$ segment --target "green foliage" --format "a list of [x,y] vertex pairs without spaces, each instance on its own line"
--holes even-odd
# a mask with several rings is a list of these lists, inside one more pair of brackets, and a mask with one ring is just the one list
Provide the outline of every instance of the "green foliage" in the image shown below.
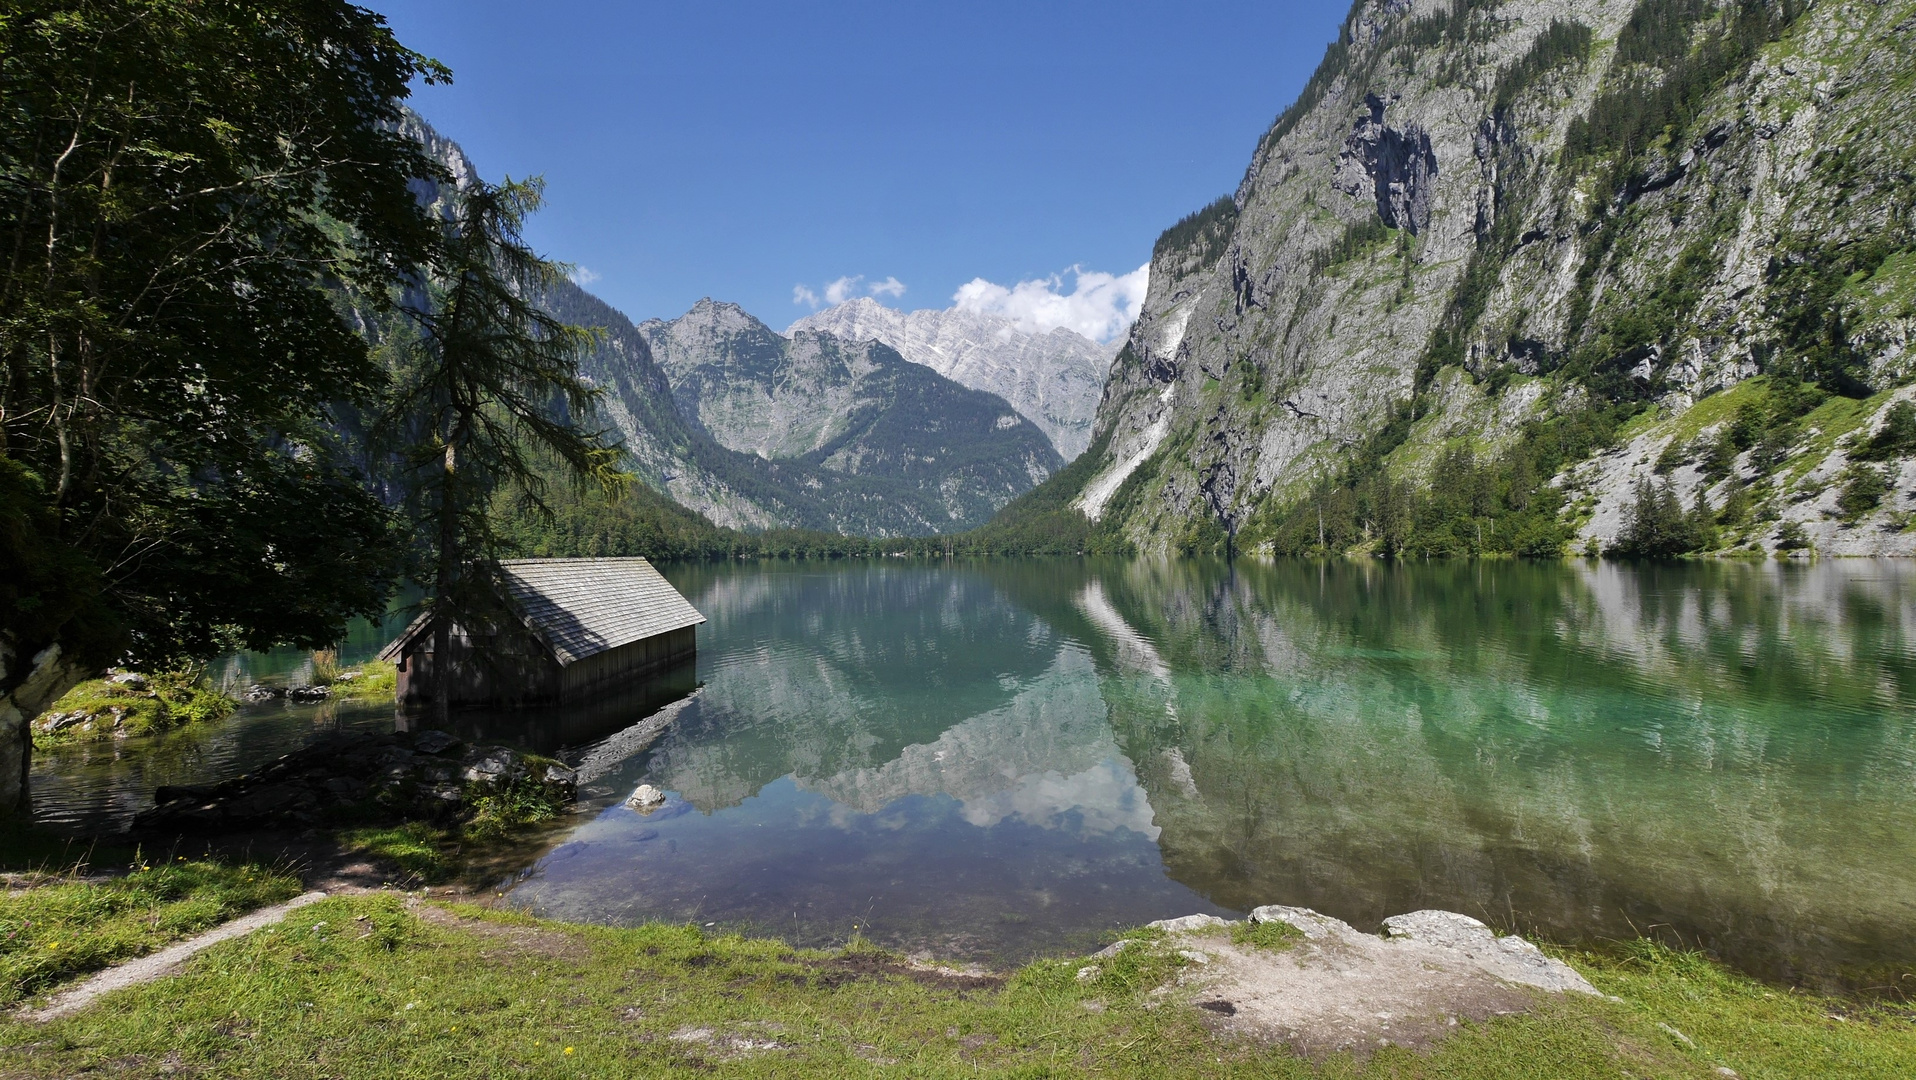
[[1254,922],[1245,921],[1232,923],[1230,934],[1233,944],[1275,951],[1287,951],[1304,941],[1304,934],[1293,925],[1279,921]]
[[1716,5],[1707,0],[1647,0],[1636,8],[1617,40],[1616,74],[1585,116],[1573,120],[1566,135],[1564,157],[1566,164],[1596,168],[1601,191],[1633,197],[1645,181],[1645,155],[1686,130],[1710,93],[1744,68],[1759,50],[1790,26],[1804,8],[1795,0],[1737,0],[1715,19]]
[[390,661],[372,660],[359,665],[355,677],[348,679],[336,679],[331,685],[333,696],[366,700],[392,700],[396,692],[396,666]]
[[1153,246],[1153,261],[1171,253],[1195,250],[1196,261],[1205,267],[1215,263],[1228,245],[1239,212],[1234,198],[1225,194],[1201,209],[1186,216],[1161,234]]
[[1879,236],[1856,242],[1822,242],[1773,256],[1766,271],[1765,310],[1778,334],[1764,369],[1782,376],[1810,383],[1832,393],[1858,398],[1870,395],[1868,359],[1851,340],[1849,304],[1840,296],[1852,279],[1872,276],[1898,249],[1890,239]]
[[0,892],[0,1004],[10,1004],[33,995],[62,980],[134,957],[255,908],[290,898],[300,891],[296,878],[254,865],[234,865],[177,858],[158,862],[137,858],[125,875],[101,881],[82,879],[78,873]]
[[33,742],[36,747],[150,735],[221,720],[232,714],[238,703],[213,687],[197,671],[149,675],[146,690],[103,679],[81,683],[49,707],[48,713],[88,713],[92,718],[49,732],[34,730]]
[[1885,411],[1883,421],[1875,433],[1850,452],[1849,456],[1855,460],[1884,460],[1916,453],[1916,404],[1905,399],[1894,403]]
[[565,276],[563,268],[537,255],[522,238],[523,223],[543,202],[542,180],[493,184],[471,177],[457,191],[433,256],[432,276],[422,301],[407,311],[417,335],[394,343],[395,387],[380,419],[381,441],[395,454],[415,537],[415,579],[425,587],[435,654],[445,656],[455,626],[481,634],[512,619],[497,561],[507,544],[495,526],[494,499],[505,493],[536,515],[547,515],[548,474],[556,468],[567,481],[616,487],[626,479],[615,468],[620,451],[605,441],[605,432],[578,426],[591,416],[602,392],[581,378],[579,364],[593,334],[547,314],[535,301]]
[[457,864],[450,851],[456,839],[451,832],[421,821],[411,821],[394,826],[358,828],[341,831],[338,835],[340,843],[348,850],[363,852],[425,882],[436,882],[446,879]]
[[1548,27],[1536,37],[1524,56],[1500,75],[1492,94],[1492,115],[1502,120],[1519,96],[1557,68],[1573,62],[1582,62],[1588,58],[1593,38],[1592,30],[1584,23],[1553,18]]
[[537,778],[548,764],[541,759],[527,757],[533,775],[508,783],[495,785],[470,796],[466,802],[472,813],[462,827],[462,836],[481,843],[503,838],[520,827],[550,820],[565,812],[571,804],[556,789]]
[[1667,475],[1691,459],[1691,449],[1680,440],[1672,439],[1663,449],[1653,467],[1653,472],[1658,475]]
[[1668,480],[1659,483],[1644,478],[1637,483],[1630,503],[1625,507],[1623,526],[1616,543],[1605,553],[1613,557],[1630,559],[1667,560],[1708,548],[1714,541],[1714,517],[1698,492],[1698,505],[1691,511],[1684,510]]
[[[140,666],[171,666],[238,645],[319,644],[338,638],[348,617],[382,611],[391,580],[386,511],[367,489],[335,435],[342,403],[370,404],[383,376],[335,304],[340,284],[378,294],[403,279],[426,255],[432,231],[407,184],[441,173],[396,126],[413,79],[443,79],[446,69],[399,46],[379,15],[335,0],[214,6],[185,0],[11,4],[0,26],[0,236],[9,252],[34,251],[35,271],[0,278],[0,447],[39,482],[45,545],[66,548],[69,558],[34,557],[44,571],[31,594],[52,608],[0,610],[0,630],[29,654],[56,636],[90,655],[106,632],[123,627]],[[91,610],[92,578],[112,616]]]
[[1890,488],[1889,478],[1881,468],[1860,462],[1851,462],[1841,476],[1837,505],[1843,522],[1852,523],[1877,508]]
[[1571,412],[1527,425],[1517,440],[1497,459],[1480,460],[1471,446],[1451,446],[1439,455],[1423,485],[1393,477],[1386,459],[1406,440],[1417,417],[1414,406],[1404,404],[1358,451],[1343,471],[1293,503],[1260,507],[1240,532],[1237,545],[1248,550],[1266,544],[1278,556],[1324,556],[1361,548],[1382,556],[1460,556],[1498,554],[1548,558],[1561,556],[1571,532],[1561,519],[1565,496],[1547,481],[1564,463],[1579,460],[1611,440],[1617,427],[1635,410],[1632,406],[1604,406]]
[[123,618],[104,597],[101,568],[83,552],[60,541],[59,516],[40,477],[19,462],[0,454],[0,572],[0,630],[30,651],[33,644],[60,640],[69,653],[96,670],[104,667],[124,650],[128,642]]
[[1777,552],[1804,550],[1812,547],[1811,543],[1800,522],[1792,520],[1783,522],[1778,528],[1775,545]]
[[1174,537],[1171,544],[1172,550],[1181,556],[1226,555],[1231,551],[1232,539],[1222,524],[1206,514],[1197,517]]
[[1314,253],[1312,259],[1312,274],[1320,274],[1365,254],[1377,246],[1390,240],[1398,231],[1391,228],[1373,214],[1368,214],[1360,221],[1346,224],[1345,229],[1331,245]]

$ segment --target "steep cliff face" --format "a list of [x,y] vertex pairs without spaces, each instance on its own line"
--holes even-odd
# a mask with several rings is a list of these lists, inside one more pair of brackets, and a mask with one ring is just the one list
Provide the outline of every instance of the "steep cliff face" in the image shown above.
[[[1391,501],[1460,459],[1499,463],[1463,549],[1534,550],[1615,543],[1646,480],[1716,531],[1706,546],[1812,546],[1829,552],[1916,552],[1913,435],[1896,435],[1888,411],[1912,373],[1909,340],[1916,323],[1916,5],[1906,0],[1806,3],[1745,0],[1510,0],[1502,3],[1360,0],[1302,97],[1265,134],[1237,191],[1160,238],[1145,307],[1113,369],[1098,410],[1095,468],[1075,469],[1075,504],[1104,531],[1154,551],[1233,538],[1246,550],[1299,550],[1312,502],[1316,544],[1337,550],[1391,545]],[[1524,538],[1496,537],[1499,521],[1547,504],[1561,535],[1530,519]]]
[[1009,319],[985,313],[954,309],[899,312],[863,296],[800,319],[787,332],[806,330],[827,332],[847,341],[881,340],[910,361],[925,366],[969,388],[1001,396],[1045,434],[1067,462],[1086,450],[1100,393],[1117,347],[1102,345],[1061,326],[1045,334],[1026,333]]
[[685,418],[729,450],[813,471],[818,492],[857,491],[865,510],[846,504],[835,513],[834,525],[845,532],[885,533],[958,531],[981,523],[1006,502],[1051,475],[1062,463],[1042,433],[999,397],[966,388],[924,367],[907,362],[892,348],[876,341],[848,342],[829,334],[803,330],[787,340],[735,306],[707,300],[671,323],[652,319],[638,328],[671,385],[672,396]]

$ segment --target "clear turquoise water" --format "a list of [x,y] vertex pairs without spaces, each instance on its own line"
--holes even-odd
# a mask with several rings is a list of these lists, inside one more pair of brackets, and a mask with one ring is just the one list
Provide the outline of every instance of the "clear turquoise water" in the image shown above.
[[[857,932],[898,948],[1001,961],[1092,946],[1105,929],[1198,911],[1236,913],[1265,902],[1312,906],[1368,928],[1395,913],[1439,906],[1571,944],[1651,934],[1709,951],[1763,977],[1821,984],[1882,985],[1916,964],[1916,565],[1866,560],[1639,568],[1579,563],[1101,563],[1076,561],[677,566],[665,570],[703,613],[696,692],[658,743],[591,783],[579,823],[499,884],[509,903],[556,916],[593,921],[688,920],[830,944]],[[36,762],[36,807],[80,825],[130,814],[152,783],[216,779],[332,727],[390,724],[390,711],[253,707],[212,741],[121,746]],[[575,755],[690,687],[683,681],[588,714],[460,721],[485,735]],[[641,781],[671,793],[664,809],[642,816],[620,802]]]
[[[1801,566],[1742,564],[1647,569],[1594,564],[1086,563],[1081,561],[677,567],[669,575],[710,619],[699,644],[701,691],[657,745],[599,782],[595,814],[516,878],[511,902],[560,917],[618,922],[664,917],[778,932],[801,942],[840,941],[854,929],[897,947],[1003,960],[1085,946],[1106,928],[1197,911],[1240,912],[1262,903],[1305,904],[1368,927],[1397,912],[1440,906],[1573,944],[1650,934],[1705,948],[1765,977],[1823,982],[1894,977],[1916,954],[1916,566],[1856,560]],[[673,793],[666,809],[643,817],[617,801],[642,780]]]

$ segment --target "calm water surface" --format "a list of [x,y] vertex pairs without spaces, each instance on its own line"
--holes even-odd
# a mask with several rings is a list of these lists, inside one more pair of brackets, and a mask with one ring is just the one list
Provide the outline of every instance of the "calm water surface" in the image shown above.
[[[889,945],[998,960],[1085,947],[1106,928],[1197,911],[1236,913],[1265,902],[1312,906],[1367,928],[1398,912],[1441,906],[1573,944],[1652,933],[1710,950],[1766,978],[1870,983],[1916,962],[1916,566],[1884,561],[1634,568],[1592,564],[1114,563],[1009,560],[971,564],[678,566],[667,573],[711,621],[701,632],[697,692],[659,742],[593,783],[582,823],[514,875],[508,902],[554,916],[592,921],[697,920],[827,944],[858,931]],[[641,816],[619,802],[640,781],[671,792],[666,808]]]

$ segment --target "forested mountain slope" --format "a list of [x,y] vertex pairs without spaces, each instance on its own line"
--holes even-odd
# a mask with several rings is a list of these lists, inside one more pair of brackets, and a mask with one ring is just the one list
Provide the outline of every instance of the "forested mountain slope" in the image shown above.
[[984,312],[955,309],[893,310],[868,297],[859,297],[797,320],[786,333],[816,329],[849,341],[877,340],[895,348],[905,359],[928,367],[965,386],[1001,396],[1043,431],[1065,461],[1074,459],[1088,447],[1097,404],[1117,346],[1102,345],[1062,326],[1043,334],[1024,332],[1010,319]]
[[1148,299],[1104,390],[1089,458],[1007,511],[1007,519],[1083,512],[1090,547],[1445,553],[1613,548],[1650,554],[1733,547],[1914,554],[1916,410],[1906,406],[1916,308],[1916,4],[1908,0],[1507,0],[1360,0],[1305,92],[1262,137],[1238,191],[1166,231],[1154,250]]

